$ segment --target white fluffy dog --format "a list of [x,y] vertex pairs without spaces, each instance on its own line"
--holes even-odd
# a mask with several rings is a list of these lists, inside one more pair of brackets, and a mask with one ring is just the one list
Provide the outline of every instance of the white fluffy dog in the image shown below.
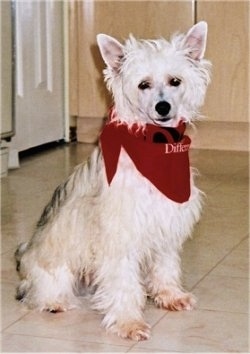
[[147,296],[151,297],[157,306],[169,310],[191,310],[195,303],[194,297],[182,289],[180,282],[181,273],[179,256],[183,243],[191,234],[194,224],[199,220],[202,204],[202,192],[194,185],[193,172],[188,163],[188,152],[190,140],[184,133],[185,125],[197,118],[199,108],[203,102],[209,79],[210,62],[203,59],[206,44],[207,26],[206,22],[199,22],[184,35],[174,35],[170,42],[163,39],[155,40],[137,40],[131,36],[123,45],[110,36],[99,34],[97,39],[101,54],[107,66],[104,72],[106,83],[114,98],[114,103],[107,123],[100,137],[100,147],[96,147],[87,163],[79,165],[70,177],[56,189],[50,202],[44,210],[33,236],[29,242],[21,244],[16,252],[17,267],[21,280],[17,290],[17,298],[32,308],[54,312],[69,310],[79,305],[80,288],[84,285],[93,287],[93,307],[104,314],[103,326],[122,337],[137,340],[149,339],[151,329],[142,316]]

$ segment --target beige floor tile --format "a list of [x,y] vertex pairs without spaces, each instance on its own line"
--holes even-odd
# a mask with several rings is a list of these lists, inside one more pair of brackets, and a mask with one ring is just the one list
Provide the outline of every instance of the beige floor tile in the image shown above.
[[211,273],[211,275],[222,276],[230,275],[232,277],[236,277],[245,278],[249,279],[249,239],[247,238],[226,257],[221,263],[216,266]]
[[[61,338],[71,341],[78,341],[83,340],[88,342],[103,343],[113,345],[119,345],[132,346],[131,341],[121,339],[114,335],[108,334],[101,326],[102,316],[91,310],[89,302],[85,299],[82,299],[83,304],[81,309],[74,310],[64,313],[53,314],[45,312],[29,311],[25,317],[17,322],[13,321],[13,325],[7,328],[6,333],[34,336],[35,337],[47,337],[60,339]],[[155,308],[152,304],[147,304],[145,311],[145,320],[152,326],[165,316],[166,311]]]
[[162,353],[166,353],[166,350],[162,349],[162,350],[159,349],[155,350],[148,348],[137,347],[137,345],[133,346],[130,350],[129,348],[128,353],[132,352],[141,353],[149,353],[153,354]]
[[153,329],[151,339],[145,342],[142,342],[134,346],[131,351],[135,352],[139,349],[155,352],[162,350],[166,352],[182,352],[186,353],[207,352],[248,352],[248,316],[244,314],[196,310],[188,312],[168,313]]
[[193,274],[204,275],[226,256],[230,253],[231,250],[244,240],[249,232],[248,197],[248,184],[236,184],[232,186],[229,178],[226,184],[221,183],[211,191],[207,195],[201,219],[194,229],[193,238],[184,244],[183,265],[184,271],[188,274]]
[[190,159],[194,166],[200,170],[204,176],[213,176],[218,179],[219,182],[224,182],[224,180],[232,179],[232,175],[240,177],[248,178],[248,173],[249,153],[245,152],[223,151],[215,150],[195,149],[191,150]]
[[16,271],[16,267],[14,257],[14,252],[8,252],[1,256],[1,280],[4,281],[12,282],[17,283],[18,279],[19,279],[18,275]]
[[79,341],[83,340],[89,342],[110,344],[111,345],[131,345],[131,343],[121,339],[111,334],[107,334],[105,330],[101,328],[101,316],[89,310],[88,310],[87,306],[84,308],[64,313],[53,314],[45,312],[41,313],[37,312],[31,312],[21,320],[15,323],[6,330],[5,333],[17,334],[35,337],[62,339],[70,341]]
[[[211,191],[207,196],[207,201],[206,205],[210,208],[217,212],[218,215],[220,215],[224,212],[227,212],[228,216],[236,218],[240,215],[245,214],[243,215],[248,215],[247,210],[248,212],[249,200],[249,192],[248,185],[235,183],[231,182],[226,183],[222,183],[218,185],[215,190]],[[231,207],[234,205],[236,207]]]
[[28,352],[32,353],[37,352],[62,352],[66,353],[73,352],[81,352],[79,353],[88,352],[113,352],[126,353],[129,349],[125,346],[117,346],[99,343],[89,343],[82,340],[76,341],[69,341],[62,339],[47,338],[24,336],[22,335],[4,334],[2,340],[2,352]]
[[194,273],[195,272],[190,272],[189,269],[183,269],[182,276],[182,284],[183,288],[187,291],[192,291],[192,290],[199,281],[203,279],[204,275],[205,274],[201,272],[199,273],[198,271]]
[[13,283],[2,282],[1,285],[1,297],[2,295],[1,302],[1,330],[2,330],[19,320],[28,314],[28,310],[23,306],[15,300],[15,284]]
[[228,213],[221,210],[206,207],[200,222],[196,226],[193,234],[193,238],[187,241],[184,246],[182,261],[184,271],[188,274],[200,274],[204,275],[214,267],[238,245],[244,240],[246,239],[248,232],[248,216],[245,212],[241,213],[239,211],[235,211],[238,217],[233,217]]
[[248,166],[249,160],[248,153],[242,153],[230,151],[200,150],[192,150],[190,158],[192,166],[196,167],[201,175],[197,179],[197,184],[204,192],[208,193],[220,184],[227,184],[234,185],[239,184],[248,185],[249,175],[249,170]]
[[199,283],[195,289],[194,293],[199,300],[198,304],[198,308],[201,309],[223,311],[241,313],[248,313],[249,309],[248,305],[249,297],[249,286],[248,279],[244,278],[240,278],[225,276],[215,276],[209,275]]
[[183,253],[182,258],[182,268],[187,281],[189,276],[193,278],[193,280],[198,279],[204,276],[221,262],[231,251],[237,241],[232,237],[231,239],[229,236],[227,242],[223,241],[223,237],[219,233],[213,234],[208,234],[207,238],[195,238],[186,242]]

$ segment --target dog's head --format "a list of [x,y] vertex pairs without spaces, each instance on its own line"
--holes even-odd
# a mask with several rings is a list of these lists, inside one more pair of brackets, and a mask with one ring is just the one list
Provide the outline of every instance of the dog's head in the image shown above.
[[137,123],[142,125],[148,123],[173,127],[177,126],[180,120],[190,121],[198,117],[199,108],[203,103],[207,86],[210,80],[209,75],[210,62],[203,58],[206,46],[207,24],[202,21],[192,27],[186,35],[181,34],[173,36],[170,42],[164,39],[154,40],[137,40],[132,36],[122,45],[116,39],[104,34],[98,34],[97,40],[102,57],[107,66],[104,72],[105,79],[108,89],[112,92],[114,99],[114,118],[129,124]]

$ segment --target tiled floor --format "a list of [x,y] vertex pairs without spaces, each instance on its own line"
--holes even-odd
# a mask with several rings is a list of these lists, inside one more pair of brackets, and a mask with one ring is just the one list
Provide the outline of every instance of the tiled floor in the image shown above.
[[1,249],[2,267],[1,281],[2,285],[2,352],[193,352],[248,352],[248,302],[249,298],[248,277],[248,204],[249,200],[248,189],[248,154],[238,152],[192,151],[193,164],[198,168],[201,174],[198,183],[207,195],[203,218],[195,229],[194,237],[185,244],[183,256],[184,283],[186,288],[193,291],[198,299],[198,305],[196,310],[189,312],[172,313],[157,309],[149,302],[145,311],[146,319],[152,327],[152,337],[148,341],[136,343],[109,335],[100,327],[101,316],[89,309],[88,300],[83,298],[83,309],[60,314],[40,313],[27,310],[14,299],[15,287],[17,280],[13,258],[13,253],[17,244],[28,239],[43,207],[50,197],[53,190],[68,174],[72,167],[86,157],[92,149],[91,145],[79,144],[60,148],[21,160],[21,169],[10,171],[8,177],[2,179],[2,245]]

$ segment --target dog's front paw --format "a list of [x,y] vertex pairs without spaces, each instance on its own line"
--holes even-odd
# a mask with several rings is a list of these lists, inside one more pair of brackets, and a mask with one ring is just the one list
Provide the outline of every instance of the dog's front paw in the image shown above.
[[111,331],[119,336],[123,338],[130,339],[136,341],[141,341],[146,340],[150,338],[150,326],[146,323],[143,321],[139,321],[133,320],[135,321],[131,321],[123,323],[119,325],[118,324],[112,327]]
[[193,309],[196,303],[196,300],[194,296],[190,293],[186,293],[179,290],[174,290],[170,289],[172,290],[166,290],[162,291],[155,296],[154,301],[157,307],[172,311],[191,310]]

